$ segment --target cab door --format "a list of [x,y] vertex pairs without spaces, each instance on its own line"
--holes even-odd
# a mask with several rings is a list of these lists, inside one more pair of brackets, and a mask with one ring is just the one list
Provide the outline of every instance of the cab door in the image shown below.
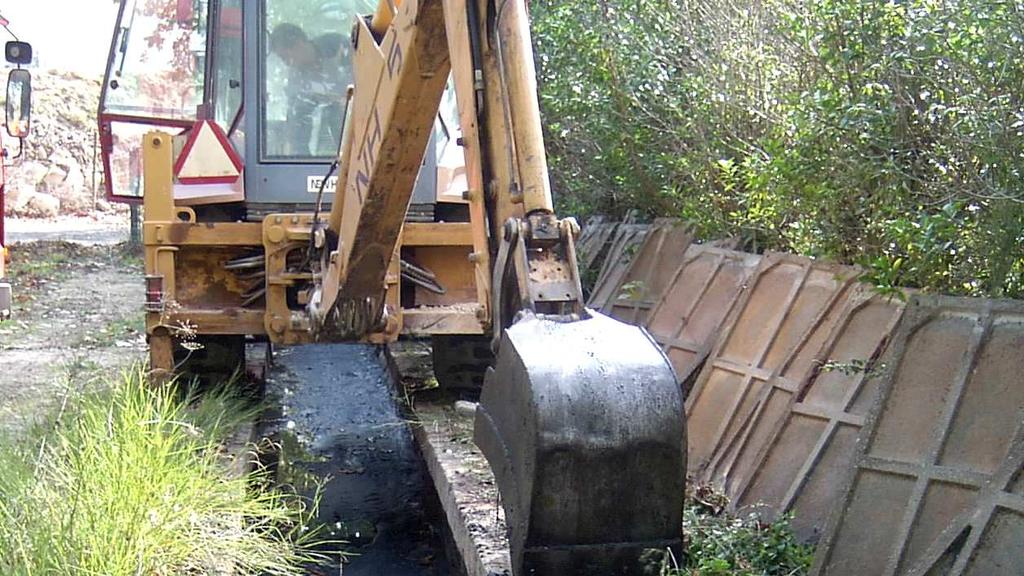
[[[242,58],[241,0],[122,0],[112,36],[98,113],[104,180],[108,200],[140,204],[144,195],[141,159],[142,136],[148,131],[159,130],[178,136],[188,131],[200,116],[214,119],[226,133],[237,127],[241,120]],[[232,140],[237,152],[243,153],[242,138],[239,132]],[[239,199],[242,185],[240,178],[238,185]]]

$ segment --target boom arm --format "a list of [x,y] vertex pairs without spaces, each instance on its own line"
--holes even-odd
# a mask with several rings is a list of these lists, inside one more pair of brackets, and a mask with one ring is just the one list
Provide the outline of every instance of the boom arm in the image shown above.
[[[355,89],[342,149],[338,187],[324,239],[330,249],[318,291],[311,300],[312,318],[321,329],[348,337],[358,337],[382,327],[386,313],[383,303],[384,283],[396,246],[452,61],[459,62],[454,73],[472,194],[488,194],[487,213],[494,237],[507,240],[507,250],[497,249],[495,269],[483,271],[491,276],[493,327],[506,327],[517,309],[528,308],[549,313],[583,313],[583,298],[576,272],[575,254],[562,238],[576,233],[575,222],[555,220],[543,141],[527,15],[523,1],[501,0],[488,15],[488,3],[463,0],[410,0],[400,3],[393,22],[387,17],[389,3],[383,1],[373,21],[359,20],[353,32]],[[537,274],[528,280],[524,263],[519,263],[516,295],[510,306],[501,306],[501,291],[516,266],[512,253],[517,248],[521,222],[525,245],[534,245],[525,257],[536,263]],[[489,254],[479,256],[478,264],[490,262]]]
[[380,327],[383,317],[384,281],[395,250],[450,68],[442,3],[409,1],[402,4],[397,20],[404,25],[387,27],[378,41],[366,20],[359,19],[352,33],[355,87],[343,143],[338,187],[329,220],[329,237],[338,241],[331,249],[320,289],[312,298],[310,307],[315,324],[344,336],[359,337]]

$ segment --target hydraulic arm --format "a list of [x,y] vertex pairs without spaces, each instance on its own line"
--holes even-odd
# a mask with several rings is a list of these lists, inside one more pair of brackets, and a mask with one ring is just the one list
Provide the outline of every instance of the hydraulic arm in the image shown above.
[[394,271],[405,216],[445,85],[451,72],[457,93],[471,209],[487,234],[485,248],[472,254],[479,284],[490,287],[486,309],[498,361],[486,377],[476,421],[476,439],[495,472],[507,514],[514,569],[517,574],[599,574],[642,573],[645,561],[656,561],[666,549],[679,549],[686,450],[682,396],[669,363],[645,332],[585,309],[575,254],[576,222],[555,217],[543,141],[525,0],[383,0],[374,18],[358,20],[352,36],[354,80],[340,155],[338,186],[329,218],[313,232],[314,290],[307,306],[314,330],[324,338],[361,338],[388,325],[390,311],[385,299],[387,277]]
[[[491,316],[495,328],[507,327],[519,309],[580,319],[585,312],[572,241],[578,230],[575,221],[555,219],[543,141],[527,15],[523,2],[506,0],[496,3],[459,0],[399,2],[396,14],[387,14],[392,2],[384,2],[373,20],[359,20],[353,33],[355,91],[349,104],[340,162],[338,187],[326,229],[318,232],[316,243],[322,247],[320,282],[308,308],[320,330],[356,338],[383,327],[388,313],[383,301],[385,278],[397,248],[402,226],[449,71],[453,72],[463,125],[462,145],[466,151],[471,189],[465,194],[483,204],[492,229],[493,251]],[[473,254],[474,260],[490,262],[491,254]]]
[[375,33],[364,19],[357,23],[352,34],[355,88],[343,140],[338,187],[324,238],[329,256],[324,267],[322,290],[315,291],[310,307],[316,325],[345,337],[360,337],[382,326],[386,319],[384,305],[385,277],[396,250],[403,223],[450,68],[441,2],[404,2],[401,8],[400,21],[414,23],[404,28],[393,26]]

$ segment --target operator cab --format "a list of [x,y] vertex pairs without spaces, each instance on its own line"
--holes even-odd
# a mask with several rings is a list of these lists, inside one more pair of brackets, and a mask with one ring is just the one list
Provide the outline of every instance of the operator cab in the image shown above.
[[[241,167],[241,176],[231,183],[175,183],[175,202],[232,219],[260,220],[272,212],[312,211],[324,178],[339,155],[348,85],[352,83],[350,31],[357,16],[373,12],[377,0],[122,0],[112,41],[101,98],[99,116],[107,197],[120,202],[141,202],[143,191],[141,143],[143,134],[156,128],[175,135],[178,154],[198,120],[211,120],[224,135]],[[453,91],[449,91],[428,148],[413,196],[409,220],[466,220],[462,151],[458,146],[457,112]],[[324,185],[324,206],[329,205],[334,196],[336,176]]]

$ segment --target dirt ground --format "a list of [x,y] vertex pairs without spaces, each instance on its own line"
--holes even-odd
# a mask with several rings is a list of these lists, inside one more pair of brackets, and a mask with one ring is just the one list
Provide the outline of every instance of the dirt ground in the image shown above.
[[143,330],[143,275],[141,259],[124,245],[84,245],[63,241],[37,241],[12,244],[9,275],[14,287],[15,303],[12,320],[0,323],[0,430],[16,430],[30,423],[59,401],[67,392],[83,390],[95,376],[118,371],[144,358],[145,346]]
[[6,222],[6,231],[7,241],[11,243],[34,241],[38,240],[65,241],[88,245],[111,245],[127,241],[129,236],[129,217],[124,213],[94,213],[88,216],[63,216],[51,219],[21,218],[8,218]]

